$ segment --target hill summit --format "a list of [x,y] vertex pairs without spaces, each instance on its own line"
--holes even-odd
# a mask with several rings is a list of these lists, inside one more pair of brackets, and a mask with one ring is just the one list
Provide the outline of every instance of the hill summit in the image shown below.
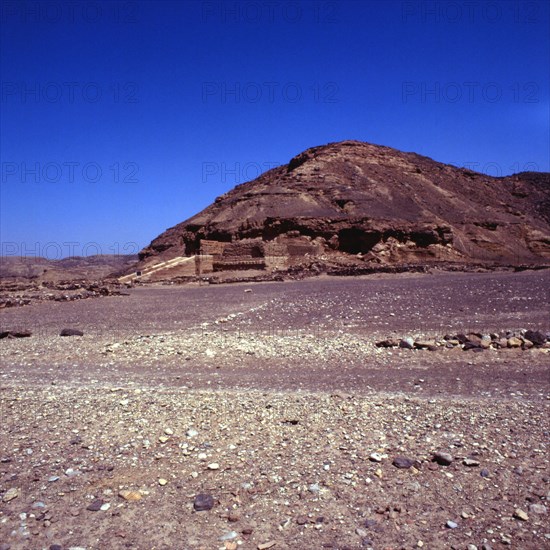
[[240,185],[216,199],[213,204],[189,219],[165,231],[140,252],[139,269],[146,270],[161,264],[165,266],[164,275],[176,274],[186,267],[177,258],[202,258],[202,272],[238,269],[282,270],[310,263],[346,266],[394,266],[412,264],[458,263],[463,264],[541,265],[550,263],[550,174],[527,172],[499,178],[437,162],[425,156],[358,141],[344,141],[308,149],[291,159],[288,164],[269,170],[254,180]]

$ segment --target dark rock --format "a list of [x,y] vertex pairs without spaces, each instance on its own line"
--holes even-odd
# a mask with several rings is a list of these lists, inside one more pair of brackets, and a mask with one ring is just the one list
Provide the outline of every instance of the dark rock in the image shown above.
[[99,511],[104,503],[102,499],[96,499],[90,503],[86,508],[87,510],[95,512]]
[[483,468],[480,472],[480,476],[486,478],[490,477],[490,475],[489,471],[485,468]]
[[52,544],[51,546],[50,544],[49,550],[62,550],[62,546],[57,544]]
[[396,456],[398,457],[395,457],[392,463],[394,466],[400,469],[408,469],[415,465],[417,461],[414,460],[406,457],[400,456]]
[[530,341],[531,342],[536,346],[541,346],[545,343],[546,339],[546,337],[542,332],[538,331],[527,330],[524,335],[525,339]]
[[30,337],[32,334],[32,332],[23,330],[24,331],[11,330],[9,331],[4,331],[0,332],[0,339],[7,338],[21,338]]
[[83,336],[84,334],[83,332],[77,329],[68,328],[64,328],[60,333],[60,336]]
[[440,451],[433,454],[433,461],[437,462],[439,465],[446,466],[450,465],[453,461],[453,456],[448,453]]
[[395,339],[391,338],[389,338],[375,343],[376,347],[387,348],[395,347],[399,346],[399,341]]
[[209,494],[199,494],[195,496],[194,503],[194,510],[198,512],[201,511],[207,511],[212,509],[214,505],[214,498]]

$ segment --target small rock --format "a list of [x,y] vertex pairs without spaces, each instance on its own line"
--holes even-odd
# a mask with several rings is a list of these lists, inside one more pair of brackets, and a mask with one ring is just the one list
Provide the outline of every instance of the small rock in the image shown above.
[[453,458],[451,454],[444,452],[441,451],[439,452],[434,453],[433,457],[433,461],[434,461],[440,465],[444,466],[448,466],[449,465],[453,462]]
[[269,542],[258,544],[257,549],[260,550],[267,550],[275,546],[277,542],[273,541],[269,541]]
[[190,437],[194,437],[198,435],[198,431],[194,429],[190,429],[186,431],[186,436],[192,438]]
[[166,443],[169,439],[169,437],[165,435],[160,435],[158,439],[161,443]]
[[522,346],[522,340],[519,338],[513,336],[507,339],[507,347],[510,348],[518,348]]
[[122,490],[118,492],[119,496],[125,500],[130,502],[134,501],[138,501],[142,499],[142,494],[138,491],[126,490]]
[[486,478],[490,477],[490,471],[485,468],[483,468],[480,472],[480,476]]
[[392,463],[394,466],[400,469],[408,469],[412,467],[415,463],[415,460],[405,457],[401,456],[397,456],[399,457],[395,457]]
[[369,459],[370,460],[378,463],[382,462],[382,456],[378,453],[375,452],[375,453],[370,454]]
[[89,512],[90,511],[96,512],[100,510],[104,503],[101,499],[96,499],[90,503],[86,508]]
[[159,485],[164,486],[169,482],[166,479],[162,478],[161,477],[158,481]]
[[365,538],[368,537],[368,533],[369,534],[365,529],[361,528],[357,528],[355,531],[357,535],[361,537],[361,538]]
[[414,347],[414,339],[410,337],[406,337],[408,338],[401,339],[399,343],[399,347],[401,348],[408,349],[413,349]]
[[213,497],[209,494],[200,494],[195,496],[194,503],[194,510],[198,512],[201,511],[207,511],[212,509],[214,505],[214,501]]
[[458,526],[458,524],[453,521],[449,520],[446,523],[446,527],[450,529],[456,529]]
[[531,504],[529,507],[529,511],[534,514],[541,515],[546,514],[548,510],[547,511],[547,507],[541,504]]
[[469,458],[465,458],[463,461],[463,465],[470,467],[475,467],[480,465],[479,461]]
[[10,488],[4,495],[2,499],[5,503],[12,501],[20,495],[20,489],[16,488]]
[[219,464],[214,462],[215,463],[211,463],[207,466],[209,470],[217,470],[221,467],[220,466]]
[[110,503],[105,503],[101,506],[100,510],[102,511],[106,511],[110,509],[111,505]]
[[517,508],[514,512],[514,517],[517,519],[524,521],[528,521],[529,519],[528,515],[526,512],[519,508]]
[[166,428],[164,431],[165,434],[168,435],[173,435],[174,433],[174,431],[170,428]]
[[84,334],[83,332],[77,329],[68,328],[64,328],[60,333],[60,336],[64,337],[69,336],[83,336]]
[[232,540],[238,537],[238,533],[235,531],[230,531],[220,536],[218,540],[222,541],[231,540]]

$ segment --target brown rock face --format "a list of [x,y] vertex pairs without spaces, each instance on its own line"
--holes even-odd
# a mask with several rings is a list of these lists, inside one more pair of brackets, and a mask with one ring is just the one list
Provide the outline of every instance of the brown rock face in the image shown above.
[[524,173],[498,178],[440,163],[416,154],[356,141],[345,141],[309,149],[291,159],[288,164],[271,170],[217,198],[213,204],[191,218],[166,231],[140,252],[140,266],[145,267],[180,256],[208,254],[214,258],[213,269],[246,269],[247,265],[280,268],[311,261],[357,265],[401,265],[415,263],[459,262],[463,264],[548,264],[550,260],[550,173]]

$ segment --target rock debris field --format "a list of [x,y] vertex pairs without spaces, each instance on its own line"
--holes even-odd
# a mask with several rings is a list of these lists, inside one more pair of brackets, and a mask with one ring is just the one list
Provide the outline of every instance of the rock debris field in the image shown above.
[[[0,464],[0,549],[309,549],[537,549],[550,548],[550,459],[548,449],[550,426],[549,271],[378,276],[355,278],[322,278],[296,282],[201,286],[154,286],[131,289],[128,296],[109,296],[74,302],[49,302],[2,310],[0,318]],[[389,347],[375,345],[390,339]]]

